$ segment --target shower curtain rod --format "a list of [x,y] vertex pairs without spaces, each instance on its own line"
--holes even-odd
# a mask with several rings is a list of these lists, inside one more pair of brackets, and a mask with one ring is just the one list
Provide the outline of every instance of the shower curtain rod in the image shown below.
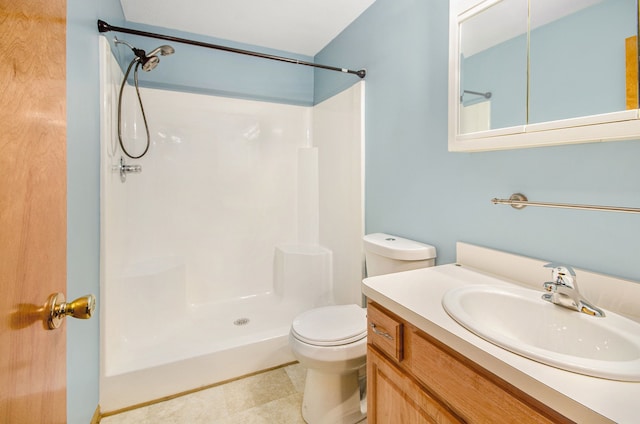
[[468,90],[463,90],[462,94],[460,96],[460,101],[462,104],[463,100],[464,94],[471,94],[484,97],[484,98],[489,99],[492,97],[492,93],[490,92],[480,92]]
[[239,49],[187,39],[160,34],[120,27],[113,26],[102,20],[98,20],[97,25],[100,33],[112,31],[154,38],[175,42],[214,49],[256,57],[284,62],[307,66],[356,75],[362,79],[367,75],[364,69],[355,71],[353,70],[308,62],[290,58],[256,52],[247,50]]

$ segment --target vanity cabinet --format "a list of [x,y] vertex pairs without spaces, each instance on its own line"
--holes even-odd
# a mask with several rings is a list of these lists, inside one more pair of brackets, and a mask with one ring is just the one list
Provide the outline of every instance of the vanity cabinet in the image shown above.
[[369,424],[398,423],[494,423],[502,422],[525,423],[568,423],[572,421],[552,410],[540,402],[456,352],[413,325],[373,302],[369,301],[368,314],[367,378],[368,418]]

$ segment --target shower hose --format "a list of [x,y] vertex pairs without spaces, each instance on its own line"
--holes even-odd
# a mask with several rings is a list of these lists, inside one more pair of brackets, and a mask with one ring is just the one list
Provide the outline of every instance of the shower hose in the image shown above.
[[[118,138],[120,146],[125,155],[132,159],[138,159],[144,156],[150,148],[150,135],[145,113],[139,89],[138,78],[138,70],[140,63],[138,56],[131,61],[123,78],[119,93],[118,108]],[[134,71],[134,82],[135,88],[141,111],[146,133],[146,145],[144,150],[140,155],[136,156],[130,154],[124,145],[121,132],[121,109],[124,86],[134,63],[136,63]]]

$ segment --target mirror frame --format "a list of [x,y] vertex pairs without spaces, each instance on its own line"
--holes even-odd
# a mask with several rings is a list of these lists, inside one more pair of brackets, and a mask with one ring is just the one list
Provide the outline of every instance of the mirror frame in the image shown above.
[[633,109],[595,115],[539,123],[522,125],[464,134],[459,134],[460,74],[460,51],[459,28],[460,24],[503,0],[450,0],[449,43],[449,89],[448,150],[454,152],[466,152],[513,149],[581,143],[640,139],[640,109]]

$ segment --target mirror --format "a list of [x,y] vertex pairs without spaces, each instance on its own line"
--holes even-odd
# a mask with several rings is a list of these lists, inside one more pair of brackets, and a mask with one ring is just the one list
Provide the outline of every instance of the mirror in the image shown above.
[[487,0],[469,5],[470,1],[451,1],[450,112],[450,149],[463,151],[513,148],[565,143],[640,138],[638,115],[638,62],[637,58],[638,0]]
[[528,7],[527,0],[503,0],[459,24],[460,50],[460,83],[459,130],[462,134],[527,124],[527,48]]
[[625,39],[637,34],[636,0],[584,0],[567,2],[554,0],[550,3],[536,0],[531,2],[529,124],[626,110],[625,91]]

